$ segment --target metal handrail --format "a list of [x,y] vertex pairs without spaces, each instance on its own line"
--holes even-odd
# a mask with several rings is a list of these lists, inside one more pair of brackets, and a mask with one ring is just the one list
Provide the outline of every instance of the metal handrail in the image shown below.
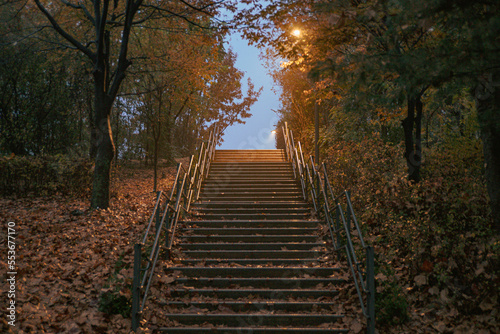
[[[160,241],[164,236],[166,256],[169,260],[178,221],[183,212],[189,212],[191,204],[198,199],[203,181],[208,175],[210,164],[215,154],[215,149],[219,139],[217,125],[210,134],[208,144],[202,143],[196,164],[194,164],[195,156],[191,155],[188,169],[183,169],[182,162],[178,164],[176,176],[169,197],[162,191],[157,191],[157,198],[152,213],[141,241],[134,246],[134,272],[132,292],[132,330],[136,331],[138,329],[142,314],[146,304],[148,293],[154,277],[154,272],[162,246]],[[147,245],[152,247],[146,252],[150,255],[143,254],[143,249]],[[153,221],[156,221],[153,236]]]
[[[308,200],[308,194],[316,212],[319,216],[323,216],[328,227],[334,249],[340,257],[340,252],[344,250],[346,255],[363,313],[367,320],[367,334],[375,334],[375,291],[374,268],[374,254],[373,247],[366,245],[358,222],[354,212],[349,191],[345,191],[336,197],[328,178],[326,165],[323,161],[321,170],[315,166],[313,159],[310,155],[310,164],[305,162],[304,156],[300,142],[295,146],[292,132],[285,123],[283,130],[287,158],[290,162],[295,176],[301,185],[304,199]],[[356,245],[365,251],[366,257],[366,264],[359,261],[356,255]],[[345,196],[344,210],[340,200]],[[356,233],[352,233],[352,222]],[[363,264],[366,269],[363,271]]]

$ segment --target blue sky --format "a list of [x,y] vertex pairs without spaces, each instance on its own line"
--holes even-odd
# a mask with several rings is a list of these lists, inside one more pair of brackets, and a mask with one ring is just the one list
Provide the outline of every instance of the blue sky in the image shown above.
[[224,141],[218,149],[275,149],[275,140],[274,136],[271,132],[278,120],[276,114],[271,110],[278,110],[280,104],[278,95],[273,92],[273,81],[259,57],[260,52],[258,48],[254,46],[249,46],[247,41],[241,38],[238,33],[233,33],[227,41],[227,43],[237,55],[236,67],[245,73],[245,77],[242,81],[243,85],[243,92],[246,92],[246,81],[249,76],[257,88],[264,87],[258,101],[251,108],[250,112],[253,116],[245,120],[247,124],[238,124],[227,128],[223,136]]

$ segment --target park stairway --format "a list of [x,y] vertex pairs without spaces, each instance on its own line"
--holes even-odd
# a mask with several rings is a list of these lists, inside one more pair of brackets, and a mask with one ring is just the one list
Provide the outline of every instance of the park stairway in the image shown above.
[[339,303],[336,299],[336,289],[345,282],[337,277],[340,268],[331,267],[331,253],[322,237],[320,221],[313,218],[311,207],[303,198],[302,191],[294,176],[291,164],[285,161],[284,153],[280,150],[217,150],[209,174],[203,185],[199,200],[193,204],[190,217],[181,223],[176,247],[182,251],[175,260],[176,266],[167,268],[165,274],[173,279],[163,290],[166,294],[163,302],[165,326],[158,329],[169,333],[301,333],[343,333]]

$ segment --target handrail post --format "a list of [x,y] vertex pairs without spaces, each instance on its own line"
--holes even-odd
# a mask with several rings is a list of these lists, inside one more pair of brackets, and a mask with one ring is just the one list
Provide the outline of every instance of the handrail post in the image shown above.
[[319,192],[321,188],[320,185],[320,177],[318,172],[319,166],[319,164],[313,164],[312,166],[314,170],[314,175],[316,186],[316,187],[318,190],[318,195],[316,196],[319,196]]
[[[349,207],[347,207],[346,210],[347,219],[346,220],[347,224],[347,228],[350,232],[351,230],[351,211]],[[346,190],[345,192],[346,196],[346,199],[349,200],[350,198],[350,191]],[[348,203],[349,205],[349,202]]]
[[167,227],[165,231],[165,260],[168,261],[170,260],[170,251],[168,247],[170,243],[169,240],[169,235],[171,228],[170,229],[171,221],[169,217],[167,217],[166,227]]
[[134,332],[138,329],[140,320],[140,294],[141,296],[140,278],[141,270],[142,244],[134,244],[134,263],[133,272],[134,272],[133,276],[132,299],[132,311],[131,317],[132,325],[132,329]]
[[336,214],[335,225],[335,232],[337,239],[337,251],[338,261],[342,261],[342,256],[340,250],[343,245],[341,236],[340,231],[340,223],[341,225],[340,219],[341,221],[340,204],[336,202],[336,206],[335,210]]
[[[170,258],[172,246],[178,221],[182,214],[189,211],[191,203],[199,198],[201,186],[206,174],[208,176],[211,161],[214,157],[218,138],[218,126],[210,135],[208,143],[202,143],[199,151],[197,163],[194,164],[195,155],[191,156],[188,169],[181,171],[182,163],[178,164],[176,176],[169,196],[162,191],[158,191],[156,202],[141,243],[134,245],[134,262],[132,292],[131,327],[134,332],[139,328],[142,314],[155,273],[154,272],[161,249],[161,234],[165,227],[165,246],[167,259]],[[142,254],[143,248],[147,241],[154,219],[156,228],[153,245],[149,254]],[[161,201],[165,194],[164,209],[162,209]],[[145,268],[141,268],[143,260],[148,262]]]
[[374,272],[375,268],[374,257],[374,250],[372,246],[366,246],[366,253],[367,269],[366,267],[367,275],[367,334],[375,334],[375,292],[376,294],[375,285]]
[[[345,259],[350,267],[363,314],[367,320],[367,334],[375,334],[375,285],[374,270],[375,264],[373,247],[367,247],[364,242],[361,229],[356,218],[351,201],[350,192],[346,189],[339,197],[335,197],[329,180],[325,161],[321,164],[311,156],[311,170],[305,162],[300,142],[295,145],[293,134],[288,128],[287,122],[282,127],[287,157],[292,166],[295,178],[300,182],[303,193],[304,199],[307,200],[309,186],[311,190],[311,195],[316,213],[322,206],[325,216],[325,223],[328,224],[333,245],[340,262],[343,258],[342,254],[345,250]],[[366,251],[366,273],[361,267],[361,262],[358,262],[355,245]],[[344,213],[341,202],[342,196],[346,196],[346,212]],[[325,202],[321,205],[320,195],[324,195],[321,199]],[[315,158],[319,157],[317,149]]]
[[160,210],[159,210],[161,207],[160,200],[162,193],[162,191],[157,191],[157,199],[158,207],[156,207],[155,220],[155,230],[158,230],[158,227],[160,223]]

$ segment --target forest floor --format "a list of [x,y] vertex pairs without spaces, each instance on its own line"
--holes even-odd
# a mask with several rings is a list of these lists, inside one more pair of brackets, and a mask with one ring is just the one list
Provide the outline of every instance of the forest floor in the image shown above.
[[[3,224],[0,244],[7,244],[7,222],[14,222],[16,259],[15,292],[16,312],[15,327],[10,326],[4,311],[0,322],[0,333],[130,333],[131,319],[118,314],[112,315],[100,311],[103,307],[103,295],[107,294],[117,300],[123,295],[124,300],[129,300],[132,277],[133,247],[142,234],[149,217],[155,197],[153,193],[153,173],[151,169],[130,166],[116,168],[113,177],[111,209],[88,211],[88,198],[69,198],[61,196],[30,198],[0,198],[0,215]],[[426,305],[419,300],[418,295],[412,295],[408,297],[410,304],[410,319],[406,324],[378,331],[382,333],[470,333],[484,334],[500,332],[499,324],[491,314],[465,317],[448,305]],[[165,167],[160,170],[160,189],[169,189],[175,175],[176,167]],[[363,319],[352,319],[352,333],[363,332],[359,322],[364,323]],[[2,291],[8,291],[7,278],[7,270],[2,270]],[[7,268],[7,260],[4,255],[0,260],[2,268]],[[2,305],[7,305],[7,294],[2,292]],[[348,303],[359,303],[355,295]],[[411,305],[425,305],[417,308]]]

